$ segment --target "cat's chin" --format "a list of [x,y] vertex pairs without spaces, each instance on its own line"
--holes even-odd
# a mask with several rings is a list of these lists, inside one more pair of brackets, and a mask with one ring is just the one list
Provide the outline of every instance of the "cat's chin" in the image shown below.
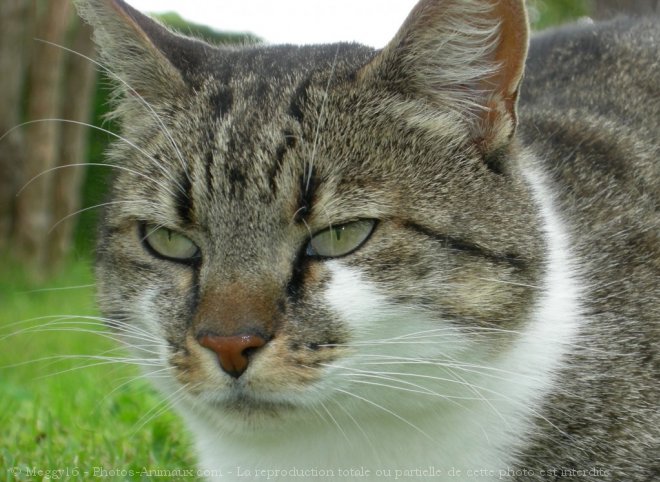
[[296,420],[309,419],[309,407],[300,401],[290,400],[260,396],[243,392],[237,392],[222,396],[205,396],[198,398],[191,403],[185,404],[184,411],[199,419],[205,420],[212,426],[216,426],[224,432],[249,434],[255,432],[277,432]]
[[193,405],[202,405],[221,416],[238,417],[245,419],[268,419],[281,418],[295,413],[305,408],[306,404],[304,395],[294,393],[265,391],[248,388],[237,384],[233,386],[227,386],[217,390],[206,390],[193,396]]
[[234,394],[221,400],[211,400],[206,403],[213,409],[226,414],[240,416],[245,418],[258,417],[280,417],[285,414],[293,412],[299,409],[298,405],[291,402],[279,400],[270,400],[243,393],[238,394]]

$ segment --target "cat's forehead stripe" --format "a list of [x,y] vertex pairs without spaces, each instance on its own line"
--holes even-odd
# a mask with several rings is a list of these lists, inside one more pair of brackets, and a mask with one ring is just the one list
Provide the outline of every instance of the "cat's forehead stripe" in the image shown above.
[[310,164],[305,166],[304,170],[300,177],[299,183],[300,187],[298,204],[298,208],[294,217],[295,222],[302,223],[310,216],[312,209],[315,195],[318,184],[318,180],[316,176],[316,171],[313,165]]
[[230,86],[226,85],[219,85],[214,93],[210,96],[209,103],[211,110],[212,120],[217,121],[223,118],[232,108],[234,101],[234,93]]
[[194,216],[193,215],[192,190],[192,181],[189,174],[186,172],[181,178],[180,184],[181,188],[176,191],[175,206],[179,217],[184,224],[192,224]]
[[304,121],[303,106],[307,100],[308,96],[308,91],[311,81],[311,75],[308,75],[296,88],[289,104],[288,113],[301,124]]
[[[206,139],[202,138],[206,153],[197,163],[200,174],[192,179],[203,178],[206,188],[204,197],[209,197],[210,201],[217,202],[219,193],[237,200],[256,196],[269,203],[280,194],[280,183],[306,186],[292,195],[297,196],[301,216],[309,213],[315,188],[307,180],[298,182],[295,178],[285,181],[281,178],[284,172],[294,173],[308,169],[303,165],[307,159],[301,153],[291,154],[299,145],[301,125],[305,119],[303,111],[310,108],[307,104],[314,75],[318,75],[320,71],[303,69],[277,79],[277,87],[265,85],[262,79],[251,77],[239,79],[233,74],[215,78],[216,83],[228,82],[228,85],[211,86],[203,101],[213,127],[205,130]],[[193,200],[182,197],[177,202],[179,215],[184,221],[190,219]],[[291,164],[291,169],[285,169],[285,164]],[[286,56],[287,52],[278,52],[282,56]]]

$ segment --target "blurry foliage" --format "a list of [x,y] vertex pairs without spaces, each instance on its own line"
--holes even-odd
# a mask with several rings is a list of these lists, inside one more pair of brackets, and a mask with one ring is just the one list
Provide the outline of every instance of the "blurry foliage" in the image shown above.
[[161,14],[155,17],[173,29],[185,35],[200,38],[210,43],[219,44],[252,44],[262,42],[262,39],[250,33],[219,32],[208,26],[192,23],[184,20],[179,14],[172,12]]
[[588,0],[527,0],[528,11],[530,23],[533,30],[541,30],[556,25],[572,21],[578,18],[589,15]]
[[[538,30],[579,18],[588,14],[587,0],[527,0],[532,28]],[[188,22],[175,13],[167,13],[157,16],[161,21],[181,33],[201,38],[210,43],[221,44],[252,44],[262,41],[256,35],[244,33],[224,33],[218,32],[209,27]],[[93,206],[103,203],[107,196],[107,190],[112,172],[110,168],[105,167],[89,166],[87,176],[87,181],[84,188],[84,206]],[[96,222],[101,212],[98,207],[83,212],[80,217],[77,235],[78,252],[90,252],[93,247]],[[104,75],[99,82],[96,94],[94,124],[116,132],[117,126],[103,119],[110,107],[109,102],[110,80]],[[112,138],[106,134],[92,129],[89,162],[103,162],[103,153]]]

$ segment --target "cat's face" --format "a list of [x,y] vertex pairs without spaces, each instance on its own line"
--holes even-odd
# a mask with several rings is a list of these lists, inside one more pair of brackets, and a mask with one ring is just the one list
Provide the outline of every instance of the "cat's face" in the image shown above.
[[[110,154],[119,167],[101,233],[98,258],[99,298],[103,310],[140,356],[154,361],[153,376],[180,403],[226,414],[230,426],[253,426],[276,415],[298,413],[333,399],[374,399],[381,371],[413,373],[419,378],[398,383],[401,388],[439,392],[448,397],[468,396],[470,390],[452,370],[458,361],[483,366],[506,351],[524,327],[537,293],[534,287],[543,271],[542,250],[534,207],[523,181],[516,175],[517,149],[511,138],[513,107],[492,115],[465,106],[483,101],[482,92],[466,101],[475,73],[452,88],[433,78],[423,83],[429,65],[414,66],[423,51],[437,50],[420,31],[437,12],[420,7],[389,48],[380,53],[354,44],[313,47],[248,47],[241,50],[215,49],[171,36],[120,4],[93,2],[86,15],[94,18],[112,68],[136,89],[119,107],[125,141],[117,143]],[[435,52],[438,71],[457,67]],[[484,39],[492,36],[494,19],[483,18]],[[135,59],[121,53],[128,42],[137,53]],[[423,378],[432,367],[435,378],[430,386]],[[483,58],[474,64],[487,71]]]

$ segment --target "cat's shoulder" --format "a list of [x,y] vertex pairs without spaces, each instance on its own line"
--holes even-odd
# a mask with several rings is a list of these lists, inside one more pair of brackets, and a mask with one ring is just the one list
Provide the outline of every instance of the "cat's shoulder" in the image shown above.
[[589,110],[595,114],[612,114],[632,105],[644,117],[660,110],[660,102],[648,102],[650,98],[659,99],[660,85],[657,80],[660,73],[660,17],[642,18],[630,18],[622,17],[606,22],[581,22],[538,33],[531,38],[524,83],[521,94],[523,104],[528,107],[548,105],[557,108],[577,107]]
[[647,18],[620,18],[600,23],[579,23],[540,33],[532,38],[520,98],[521,130],[526,143],[536,145],[550,162],[563,164],[565,173],[570,172],[575,175],[588,171],[601,173],[591,179],[595,183],[602,182],[605,170],[618,186],[648,184],[642,191],[652,191],[651,186],[658,178],[657,154],[660,149],[657,139],[660,121],[660,17]]
[[594,21],[587,19],[535,33],[531,38],[530,47],[530,60],[534,60],[537,54],[546,54],[558,48],[571,50],[582,53],[586,51],[596,52],[604,47],[609,49],[618,45],[640,46],[645,45],[650,46],[657,45],[660,28],[660,16],[642,17],[630,17],[620,16],[607,21]]
[[[608,22],[570,25],[536,35],[531,42],[525,77],[520,95],[520,135],[526,145],[531,148],[548,173],[565,219],[570,221],[583,258],[600,259],[605,252],[608,260],[618,259],[621,273],[634,265],[647,274],[642,278],[651,282],[653,268],[645,265],[645,260],[658,258],[657,211],[660,176],[660,144],[658,140],[660,120],[660,23],[657,18],[618,18]],[[599,262],[601,269],[605,262],[602,258]]]

